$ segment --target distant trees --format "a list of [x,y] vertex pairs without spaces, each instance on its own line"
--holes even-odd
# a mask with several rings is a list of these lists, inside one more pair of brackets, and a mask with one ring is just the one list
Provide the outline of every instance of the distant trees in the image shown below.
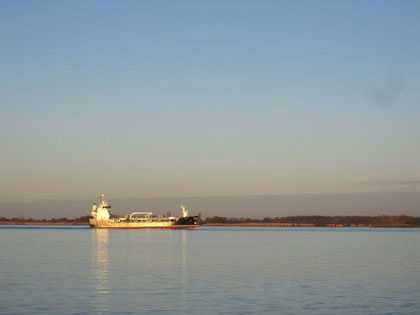
[[360,225],[365,226],[420,226],[420,217],[414,217],[405,215],[393,216],[388,215],[376,216],[299,216],[277,217],[272,218],[270,217],[265,217],[262,219],[242,218],[244,217],[236,218],[229,218],[215,215],[217,216],[209,217],[201,221],[204,224],[241,224],[250,223],[276,223],[299,224],[312,224],[316,226],[342,225],[345,226],[356,226]]
[[420,226],[420,217],[407,217],[407,224],[413,225]]
[[34,219],[30,217],[29,218],[21,217],[11,217],[13,218],[0,217],[0,222],[36,222],[49,223],[47,222],[56,223],[88,223],[89,221],[89,215],[85,216],[82,216],[74,219],[70,219],[66,217],[59,218],[43,219]]
[[[199,213],[198,221],[202,224],[249,224],[253,223],[268,224],[273,223],[298,224],[309,224],[317,226],[328,226],[332,225],[353,226],[420,226],[420,217],[416,217],[404,215],[394,216],[389,215],[373,216],[305,216],[269,217],[265,217],[261,219],[246,218],[242,217],[236,218],[230,218],[216,215],[212,217],[208,217],[204,219],[201,218],[201,213]],[[68,219],[67,217],[47,219],[37,219],[21,217],[11,217],[13,218],[0,217],[0,222],[9,222],[9,224],[13,222],[44,223],[53,223],[57,224],[61,223],[66,224],[88,224],[89,220],[89,215],[86,215],[72,219]],[[170,212],[166,215],[171,216]]]
[[85,215],[87,216],[82,216],[72,220],[73,221],[80,223],[86,222],[87,224],[89,221],[89,219],[90,215]]

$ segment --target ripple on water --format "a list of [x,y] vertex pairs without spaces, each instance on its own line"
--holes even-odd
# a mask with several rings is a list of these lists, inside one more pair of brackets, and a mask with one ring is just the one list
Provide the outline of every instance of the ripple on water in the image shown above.
[[86,228],[65,226],[61,227],[14,228],[10,227],[0,228],[0,304],[4,313],[84,313],[88,312],[121,314],[142,313],[233,314],[277,313],[292,314],[305,312],[326,314],[359,313],[380,314],[384,313],[417,314],[420,306],[420,229],[325,229],[319,228],[301,229],[277,228],[205,228],[194,231],[137,230],[123,231],[91,230]]

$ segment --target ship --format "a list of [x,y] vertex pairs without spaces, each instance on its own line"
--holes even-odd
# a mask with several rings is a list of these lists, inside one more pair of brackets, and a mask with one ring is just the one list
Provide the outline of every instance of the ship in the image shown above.
[[111,209],[111,205],[105,199],[104,194],[101,194],[101,201],[99,205],[95,203],[93,204],[90,217],[89,222],[91,228],[114,229],[195,229],[199,227],[199,224],[197,220],[199,216],[191,216],[185,206],[181,204],[182,213],[182,217],[166,216],[156,216],[151,212],[133,212],[124,216],[117,216],[112,214]]

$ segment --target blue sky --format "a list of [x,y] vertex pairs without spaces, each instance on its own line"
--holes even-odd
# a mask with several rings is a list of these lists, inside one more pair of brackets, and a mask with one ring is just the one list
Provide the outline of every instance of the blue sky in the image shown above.
[[149,197],[308,194],[384,191],[420,191],[420,1],[0,1],[0,199],[7,202],[37,199],[91,199],[103,192],[120,199]]

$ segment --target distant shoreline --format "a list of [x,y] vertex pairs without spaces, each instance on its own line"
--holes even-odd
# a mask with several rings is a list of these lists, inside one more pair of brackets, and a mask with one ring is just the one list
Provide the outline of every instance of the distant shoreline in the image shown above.
[[308,223],[294,223],[296,224],[290,223],[207,223],[202,226],[228,226],[251,227],[337,227],[341,228],[352,227],[380,227],[387,228],[385,227],[394,228],[420,228],[420,225],[365,225],[361,224],[355,225],[331,224],[323,225],[319,225]]
[[[355,227],[390,228],[420,228],[420,225],[407,225],[409,224],[401,225],[369,225],[357,224],[353,225],[333,224],[322,225],[322,226],[310,223],[206,223],[201,226],[212,226],[216,227],[220,226],[241,227],[331,227],[338,228]],[[35,221],[31,222],[19,221],[0,221],[0,225],[36,225],[40,226],[47,225],[68,225],[89,226],[89,223],[85,222],[53,222]]]
[[[267,217],[260,219],[238,217],[240,218],[231,218],[219,216],[207,217],[203,220],[199,214],[198,222],[204,226],[222,226],[245,227],[337,227],[382,227],[407,228],[420,227],[420,217],[414,217],[405,215],[357,216],[300,216],[278,217],[273,218]],[[67,218],[37,219],[21,217],[16,217],[10,218],[0,217],[0,225],[77,225],[84,226],[89,225],[89,215],[76,218]]]
[[31,222],[21,221],[0,221],[0,225],[87,225],[88,227],[89,223],[85,222],[69,222],[71,221],[65,222],[61,222],[35,221]]

